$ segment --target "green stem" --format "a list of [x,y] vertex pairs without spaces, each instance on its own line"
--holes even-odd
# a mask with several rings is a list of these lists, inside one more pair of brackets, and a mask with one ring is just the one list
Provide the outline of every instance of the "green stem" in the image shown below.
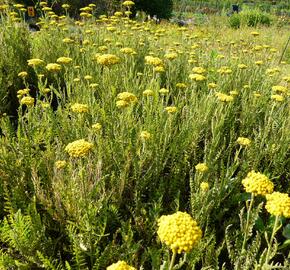
[[274,240],[274,237],[277,231],[278,231],[277,227],[279,219],[279,216],[276,216],[275,219],[274,227],[273,228],[272,233],[269,244],[268,243],[268,248],[266,256],[265,263],[264,265],[266,266],[268,265],[271,248]]
[[250,213],[253,205],[254,199],[254,195],[252,192],[249,208],[247,210],[247,218],[245,231],[242,247],[242,254],[246,251],[245,248],[245,247],[247,240],[249,232],[249,227]]
[[175,262],[176,256],[176,251],[173,251],[173,256],[172,256],[169,268],[169,270],[172,270]]

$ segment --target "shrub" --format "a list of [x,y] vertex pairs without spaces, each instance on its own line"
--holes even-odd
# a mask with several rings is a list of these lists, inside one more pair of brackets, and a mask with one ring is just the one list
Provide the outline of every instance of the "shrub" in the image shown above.
[[229,18],[229,23],[230,27],[236,29],[240,28],[241,22],[240,16],[239,14],[235,14],[230,17]]

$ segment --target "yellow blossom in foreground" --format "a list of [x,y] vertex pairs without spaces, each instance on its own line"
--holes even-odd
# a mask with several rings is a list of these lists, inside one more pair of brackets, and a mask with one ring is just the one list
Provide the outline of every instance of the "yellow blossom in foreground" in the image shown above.
[[193,248],[193,247],[197,245],[200,240],[202,236],[202,232],[196,221],[188,214],[183,212],[178,211],[177,213],[170,215],[164,215],[159,218],[158,223],[158,229],[157,233],[161,241],[171,248],[174,253],[190,252]]
[[111,54],[104,54],[97,57],[97,63],[104,66],[111,66],[119,63],[120,62],[120,58],[115,55]]
[[260,34],[258,32],[254,31],[250,33],[252,34],[250,35],[257,36]]
[[30,97],[31,96],[27,96],[25,97],[24,97],[21,99],[20,104],[26,105],[29,106],[33,106],[34,104],[34,98]]
[[99,123],[94,124],[92,125],[92,129],[95,131],[100,131],[102,129],[102,125]]
[[208,88],[213,89],[215,89],[217,86],[217,84],[212,82],[213,83],[208,83]]
[[271,95],[271,99],[277,101],[278,102],[282,102],[284,99],[284,97],[280,95],[276,94],[275,95]]
[[143,91],[143,96],[148,96],[146,97],[150,96],[154,96],[154,92],[152,90],[148,89],[147,89]]
[[123,5],[126,6],[130,6],[129,7],[134,5],[136,4],[132,1],[125,1],[121,4]]
[[272,90],[276,92],[280,92],[283,93],[287,92],[287,88],[283,86],[280,85],[276,85],[272,87]]
[[118,261],[118,262],[111,265],[106,268],[108,270],[135,270],[137,269],[133,267],[128,265],[125,261]]
[[232,102],[234,100],[233,96],[224,94],[224,93],[217,92],[216,94],[215,94],[218,99],[219,100],[225,102]]
[[59,160],[55,162],[55,166],[57,169],[61,169],[65,167],[66,167],[67,163],[65,160]]
[[247,65],[243,64],[238,64],[238,68],[241,69],[246,69],[247,67]]
[[142,131],[140,134],[140,138],[144,140],[147,140],[151,138],[151,134],[147,131]]
[[28,73],[25,71],[21,71],[23,72],[18,73],[18,77],[24,78],[28,76]]
[[251,144],[251,140],[247,138],[243,137],[238,137],[237,141],[236,142],[241,145],[243,146],[247,146]]
[[160,73],[165,72],[165,70],[163,66],[156,66],[154,69],[155,71]]
[[178,54],[174,52],[170,53],[168,53],[164,55],[165,58],[169,60],[173,60],[177,58],[178,56]]
[[145,56],[145,60],[146,64],[152,65],[156,67],[157,66],[163,66],[163,62],[160,58],[151,56]]
[[27,60],[28,64],[28,66],[32,66],[33,67],[43,64],[45,62],[43,60],[35,58],[36,59],[31,59]]
[[266,203],[265,207],[267,211],[271,214],[275,216],[282,216],[286,218],[290,218],[290,198],[287,193],[274,192],[271,194],[266,195],[267,202]]
[[263,174],[252,170],[252,171],[248,173],[246,178],[242,180],[242,184],[244,187],[246,191],[246,192],[255,194],[256,195],[264,195],[269,194],[273,192],[274,186],[273,182],[270,181],[268,177]]
[[187,86],[185,83],[177,83],[176,86],[176,88],[184,89],[188,87]]
[[135,103],[138,101],[137,97],[133,94],[129,92],[121,92],[123,93],[119,93],[117,96],[118,99],[121,100],[126,101],[126,102],[134,104]]
[[117,108],[124,108],[129,106],[130,104],[127,102],[123,100],[118,100],[117,102],[116,100],[116,104]]
[[204,191],[208,191],[209,190],[209,186],[208,182],[201,182],[200,187],[201,190]]
[[70,5],[68,4],[64,4],[63,3],[62,8],[66,9],[70,8]]
[[196,171],[200,172],[204,172],[208,171],[208,165],[207,167],[206,163],[198,163],[195,167]]
[[88,112],[89,108],[87,104],[84,104],[76,103],[72,105],[71,108],[72,111],[78,113],[84,113]]
[[59,58],[58,58],[56,62],[60,64],[68,64],[68,63],[72,62],[72,58],[66,57],[61,57]]
[[200,74],[191,74],[190,73],[189,78],[195,81],[202,81],[206,80],[206,77]]
[[169,93],[169,90],[165,88],[161,88],[159,91],[159,92],[161,95],[165,95]]
[[132,55],[136,54],[136,51],[134,49],[127,47],[120,49],[120,53],[121,52],[125,54]]
[[177,107],[173,106],[169,106],[164,109],[168,112],[167,113],[171,114],[177,112]]
[[218,73],[222,75],[231,74],[232,72],[232,71],[229,67],[225,66],[222,66],[221,68],[217,70]]
[[193,73],[202,74],[206,72],[206,71],[207,70],[202,67],[194,67],[192,70]]
[[46,69],[49,71],[54,72],[60,71],[61,70],[61,66],[58,64],[54,63],[50,63],[46,65]]
[[65,147],[65,151],[72,157],[82,157],[86,156],[93,147],[93,144],[88,142],[83,139],[81,139],[70,143]]
[[17,95],[23,96],[24,95],[29,94],[30,90],[31,89],[26,88],[25,89],[21,89],[17,91]]

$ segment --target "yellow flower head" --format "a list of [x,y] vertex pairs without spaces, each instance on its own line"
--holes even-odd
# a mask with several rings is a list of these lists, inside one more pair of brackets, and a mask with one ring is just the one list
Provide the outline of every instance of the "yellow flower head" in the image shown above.
[[66,57],[61,57],[59,58],[58,58],[56,62],[60,64],[70,64],[68,63],[72,62],[72,58]]
[[34,58],[36,59],[31,59],[27,60],[28,64],[28,65],[33,67],[38,66],[44,63],[44,61],[40,59]]
[[190,74],[189,77],[191,79],[198,82],[198,81],[202,81],[206,80],[206,77],[204,75],[200,74]]
[[194,67],[192,70],[193,73],[202,74],[204,74],[206,71],[207,70],[202,67]]
[[282,216],[286,218],[290,218],[290,199],[287,193],[274,192],[271,194],[266,195],[267,202],[266,203],[265,207],[267,211],[271,214],[275,216]]
[[28,76],[28,73],[25,71],[21,71],[23,72],[18,73],[18,77],[24,78]]
[[243,64],[238,64],[238,68],[241,69],[246,69],[247,67],[247,65]]
[[169,93],[169,90],[165,88],[161,88],[159,91],[159,92],[161,95],[165,95]]
[[135,55],[136,53],[136,51],[134,49],[127,47],[120,49],[120,52],[126,54],[131,55]]
[[163,62],[160,58],[151,56],[145,56],[145,60],[146,64],[151,65],[156,67],[159,66],[163,66]]
[[147,140],[151,138],[151,134],[147,131],[142,131],[140,134],[140,138],[144,140]]
[[213,89],[215,89],[217,86],[217,84],[212,82],[213,83],[208,83],[208,88]]
[[278,94],[273,94],[275,95],[271,95],[271,99],[277,101],[277,102],[281,102],[285,99],[284,98],[283,96]]
[[84,104],[76,103],[72,105],[71,108],[72,111],[78,113],[84,113],[88,112],[89,108],[87,104]]
[[63,3],[62,8],[67,9],[71,8],[70,7],[70,5],[68,4],[64,4]]
[[147,89],[143,91],[143,96],[148,96],[146,97],[150,96],[154,96],[154,92],[152,90],[148,89]]
[[200,187],[201,190],[204,191],[204,192],[209,190],[209,186],[208,182],[201,182]]
[[177,112],[177,107],[173,106],[169,106],[164,109],[168,112],[166,113],[172,114],[176,112]]
[[196,171],[200,172],[204,172],[208,171],[208,165],[207,167],[206,163],[198,163],[195,167]]
[[223,102],[232,102],[234,100],[233,96],[229,95],[219,92],[218,92],[214,95],[216,95],[217,99]]
[[128,265],[125,261],[118,261],[118,262],[111,265],[107,267],[107,270],[135,270],[137,269],[133,267]]
[[173,252],[181,253],[184,252],[190,252],[193,248],[200,240],[202,236],[202,232],[196,221],[188,214],[183,212],[178,211],[177,213],[170,215],[164,215],[159,218],[158,223],[158,229],[157,233],[161,241],[171,248]]
[[54,72],[60,71],[61,70],[61,66],[58,64],[54,63],[50,63],[46,65],[46,69],[49,71]]
[[164,55],[165,58],[169,60],[173,60],[177,58],[178,56],[178,54],[174,52],[170,53],[168,53]]
[[125,6],[129,6],[129,7],[134,5],[136,4],[132,1],[124,1],[122,4]]
[[123,93],[119,93],[117,96],[117,99],[125,101],[129,103],[129,104],[131,103],[133,104],[137,102],[138,101],[137,97],[133,94],[129,92],[121,92]]
[[256,172],[252,170],[252,171],[248,173],[246,178],[242,180],[242,184],[247,192],[249,193],[253,193],[256,195],[264,195],[269,194],[273,192],[274,186],[273,182],[270,181],[268,177],[258,172]]
[[120,58],[115,55],[111,54],[105,54],[101,55],[97,57],[97,61],[100,65],[107,66],[111,66],[119,63],[120,62]]
[[83,139],[81,139],[70,143],[65,147],[65,151],[72,157],[82,157],[86,156],[93,147],[93,144],[88,142]]
[[287,88],[283,86],[280,85],[276,85],[272,87],[272,90],[276,92],[280,92],[283,93],[287,92]]
[[99,123],[95,123],[97,124],[93,124],[92,127],[93,130],[98,132],[99,131],[102,129],[102,125]]
[[237,142],[239,144],[243,146],[249,146],[251,144],[251,140],[247,138],[243,137],[238,137]]
[[31,96],[27,96],[25,97],[24,97],[21,99],[20,104],[26,105],[29,106],[33,106],[34,104],[34,98],[30,97]]
[[61,169],[65,167],[66,167],[67,163],[65,160],[59,160],[55,162],[55,166],[57,169]]
[[177,83],[176,86],[176,88],[183,89],[187,88],[187,85],[184,83]]

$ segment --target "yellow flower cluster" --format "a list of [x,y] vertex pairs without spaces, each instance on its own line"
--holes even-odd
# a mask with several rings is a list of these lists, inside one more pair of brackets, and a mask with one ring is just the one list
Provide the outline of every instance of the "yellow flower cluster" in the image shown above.
[[65,167],[66,167],[67,163],[65,160],[59,160],[55,162],[55,166],[57,169],[61,169]]
[[280,92],[283,93],[287,92],[287,88],[283,86],[280,85],[276,85],[272,87],[272,90],[276,92]]
[[207,70],[202,67],[194,67],[192,70],[193,73],[202,74],[206,72],[206,71]]
[[31,59],[27,60],[28,64],[28,66],[32,66],[33,67],[43,64],[45,62],[43,60],[36,58],[35,59]]
[[222,75],[231,74],[232,72],[232,71],[229,67],[225,66],[222,66],[221,68],[217,70],[218,73]]
[[21,104],[29,106],[33,106],[34,104],[34,98],[33,98],[29,96],[25,96],[27,97],[23,97],[20,102]]
[[172,53],[168,53],[164,55],[165,58],[169,60],[173,60],[177,58],[178,56],[178,54],[174,52],[170,52]]
[[122,4],[125,6],[129,7],[134,5],[136,4],[132,1],[124,1]]
[[120,58],[118,56],[111,54],[105,54],[98,56],[97,59],[96,58],[98,64],[105,66],[111,66],[119,63],[120,62]]
[[78,113],[84,113],[88,112],[89,108],[87,104],[84,104],[76,103],[72,105],[71,108],[72,111]]
[[138,100],[137,97],[133,94],[129,92],[122,92],[117,95],[118,102],[117,100],[116,105],[118,108],[122,108],[127,107],[132,104],[132,105],[139,101]]
[[118,261],[118,262],[111,265],[107,267],[107,270],[135,270],[137,269],[133,267],[128,265],[125,261]]
[[70,143],[66,146],[65,151],[72,157],[82,157],[86,156],[93,147],[93,144],[88,142],[83,139],[81,139]]
[[233,96],[229,95],[219,92],[218,92],[214,95],[216,95],[217,99],[223,102],[232,102],[234,100]]
[[72,62],[72,58],[66,57],[61,57],[59,58],[58,58],[56,62],[60,64],[70,64],[68,63]]
[[265,207],[267,211],[271,214],[275,216],[282,216],[286,218],[290,218],[290,198],[287,193],[274,192],[271,194],[266,195],[267,202],[266,203]]
[[283,96],[278,94],[273,94],[275,95],[271,95],[271,99],[278,102],[282,102],[284,99],[284,97]]
[[208,182],[201,182],[200,187],[201,190],[205,192],[209,190],[209,186]]
[[196,221],[188,214],[183,212],[178,211],[177,213],[170,215],[164,215],[159,218],[158,223],[158,229],[157,233],[162,243],[163,242],[171,248],[173,252],[181,253],[183,252],[187,252],[191,251],[194,246],[198,243],[202,236],[202,232]]
[[145,56],[145,60],[146,64],[151,65],[156,67],[159,66],[163,66],[163,62],[160,58],[151,56]]
[[94,124],[92,125],[92,129],[97,132],[101,130],[102,129],[102,125],[99,123]]
[[198,163],[195,167],[196,171],[201,172],[206,172],[208,169],[208,165],[207,167],[206,163]]
[[136,51],[134,49],[127,47],[120,49],[120,52],[126,54],[131,55],[135,55],[136,53]]
[[242,180],[242,183],[246,191],[246,192],[255,194],[256,195],[264,195],[269,194],[273,192],[274,186],[273,182],[270,181],[268,177],[263,174],[256,172],[253,169],[252,171],[248,173],[246,178]]
[[140,134],[140,138],[144,140],[147,140],[151,138],[151,134],[147,131],[142,131]]
[[169,106],[164,109],[168,112],[166,113],[172,114],[176,112],[177,112],[177,107],[173,106]]
[[60,71],[61,70],[61,66],[59,64],[55,63],[50,63],[46,65],[46,69],[49,71],[54,72]]
[[206,77],[204,75],[200,74],[190,74],[189,77],[191,79],[198,82],[198,81],[202,81],[206,80]]
[[243,146],[247,146],[251,144],[251,140],[247,138],[243,137],[238,137],[237,141],[236,142],[241,145]]

